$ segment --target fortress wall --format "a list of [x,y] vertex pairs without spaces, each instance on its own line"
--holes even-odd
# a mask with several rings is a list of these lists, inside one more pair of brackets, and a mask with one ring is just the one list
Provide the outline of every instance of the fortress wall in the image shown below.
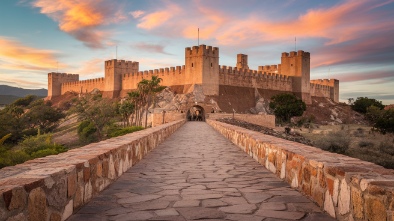
[[225,85],[243,87],[258,88],[274,90],[283,91],[292,91],[292,78],[288,76],[277,74],[264,72],[255,70],[243,69],[237,69],[236,67],[226,66],[220,66],[219,71],[219,77],[220,75],[219,84],[221,85]]
[[0,220],[29,220],[33,221],[65,220],[102,191],[143,158],[185,123],[185,119],[136,132],[122,136],[91,144],[59,154],[31,160],[21,164],[0,169]]
[[394,170],[386,169],[381,166],[368,162],[342,155],[325,151],[314,147],[278,138],[224,123],[207,119],[206,122],[235,144],[255,160],[282,179],[287,182],[294,188],[306,195],[329,214],[338,220],[383,220],[392,221],[394,217]]
[[323,85],[311,83],[310,86],[311,96],[319,97],[323,97],[330,98],[330,94],[331,88],[330,86]]
[[95,89],[99,89],[97,90],[103,91],[105,87],[105,79],[103,78],[98,78],[94,79],[91,79],[79,81],[63,83],[61,86],[62,95],[68,91],[73,91],[79,93],[88,93],[94,90]]
[[[315,80],[310,80],[311,88],[313,84],[316,90],[312,90],[312,87],[311,90],[311,96],[320,96],[318,95],[312,95],[312,92],[316,93],[314,94],[318,94],[320,93],[324,94],[324,97],[327,97],[336,102],[339,102],[339,80],[335,79],[319,79]],[[327,96],[326,86],[330,88],[330,90]]]
[[130,91],[137,89],[138,83],[143,79],[151,80],[152,76],[157,76],[162,79],[161,86],[185,85],[185,66],[177,66],[175,67],[169,67],[157,69],[124,74],[122,76],[122,90],[121,94],[123,95]]

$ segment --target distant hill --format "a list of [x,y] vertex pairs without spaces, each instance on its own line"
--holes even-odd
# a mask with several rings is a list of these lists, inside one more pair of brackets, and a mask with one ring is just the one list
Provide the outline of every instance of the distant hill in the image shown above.
[[0,95],[11,95],[19,97],[24,97],[27,95],[36,95],[42,97],[46,97],[48,92],[48,90],[46,89],[26,89],[4,85],[0,85]]
[[0,95],[0,105],[5,105],[9,104],[13,102],[19,98],[21,98],[16,96],[10,95]]
[[48,92],[47,89],[26,89],[4,85],[0,85],[0,105],[9,104],[19,98],[24,97],[28,95],[35,95],[39,97],[46,97]]

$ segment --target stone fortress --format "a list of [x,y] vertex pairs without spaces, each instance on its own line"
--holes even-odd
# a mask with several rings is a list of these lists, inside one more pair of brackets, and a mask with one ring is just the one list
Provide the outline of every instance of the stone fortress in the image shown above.
[[167,86],[176,94],[195,94],[193,98],[186,102],[183,109],[187,109],[194,105],[201,105],[205,110],[230,112],[234,111],[242,112],[254,107],[259,99],[269,100],[272,95],[286,92],[295,94],[308,104],[312,102],[311,97],[326,97],[337,103],[339,98],[339,81],[335,79],[329,79],[310,80],[310,53],[301,50],[282,53],[280,64],[259,66],[257,71],[250,69],[248,65],[248,56],[244,54],[237,54],[237,62],[235,67],[219,65],[219,48],[203,45],[185,48],[185,64],[181,66],[162,68],[153,70],[139,71],[139,62],[112,59],[105,62],[105,77],[80,81],[78,74],[48,73],[48,98],[62,95],[69,91],[80,93],[88,93],[95,89],[100,90],[104,97],[111,98],[124,97],[129,92],[137,89],[137,84],[143,79],[151,79],[151,76],[156,75],[163,79],[161,85]]

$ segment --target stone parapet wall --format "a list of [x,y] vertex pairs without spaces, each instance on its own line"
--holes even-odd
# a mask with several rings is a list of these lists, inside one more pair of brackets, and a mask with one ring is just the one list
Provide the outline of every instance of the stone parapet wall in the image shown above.
[[394,170],[386,169],[372,163],[338,154],[327,152],[317,148],[277,138],[216,121],[210,120],[206,120],[210,125],[242,149],[257,161],[279,177],[289,183],[293,188],[297,189],[310,198],[329,214],[339,220],[367,220],[380,221],[385,220],[394,221]]
[[182,120],[186,119],[186,115],[185,113],[173,112],[169,112],[165,113],[154,113],[151,115],[152,119],[152,127],[155,127],[159,125],[162,125],[164,120],[164,124],[171,122]]
[[103,91],[105,86],[105,79],[103,78],[95,78],[97,79],[80,80],[82,81],[69,82],[61,84],[61,94],[65,94],[67,92],[71,91],[79,93],[89,93],[95,89],[99,89],[97,90]]
[[0,220],[29,220],[33,221],[60,220],[65,220],[75,211],[88,202],[93,196],[97,195],[126,171],[138,162],[149,152],[184,124],[184,120],[163,125],[115,138],[92,144],[60,154],[36,159],[11,167],[7,167],[0,170]]
[[[237,120],[239,120],[258,125],[270,128],[275,128],[275,117],[274,115],[262,114],[234,114],[234,118]],[[213,113],[215,114],[209,113],[211,114],[208,114],[207,118],[211,120],[215,120],[221,118],[232,118],[233,114]]]

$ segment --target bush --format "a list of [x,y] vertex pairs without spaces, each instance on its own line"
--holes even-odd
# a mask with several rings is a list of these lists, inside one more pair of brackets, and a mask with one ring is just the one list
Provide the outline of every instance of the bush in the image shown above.
[[145,129],[144,128],[140,126],[131,126],[133,127],[119,128],[115,128],[108,132],[108,137],[113,138],[111,137],[116,137],[121,136],[126,134],[131,133],[138,131]]
[[366,131],[362,128],[357,128],[356,132],[355,130],[353,134],[355,137],[364,137],[364,132]]
[[96,133],[97,130],[92,122],[88,121],[84,121],[79,124],[77,131],[80,141],[87,143],[90,143],[98,140]]
[[353,110],[363,114],[367,113],[367,108],[371,106],[374,106],[380,109],[383,109],[384,107],[384,106],[381,101],[379,101],[375,99],[371,99],[367,97],[358,97],[351,106],[351,107]]
[[336,153],[344,154],[349,148],[350,144],[350,138],[348,134],[344,131],[340,131],[336,132],[333,132],[328,134],[324,137],[315,143],[316,146],[324,150]]
[[360,141],[358,145],[360,145],[358,146],[363,148],[366,147],[373,147],[374,145],[374,143],[369,141]]
[[279,94],[272,97],[270,102],[269,107],[273,110],[276,117],[279,122],[289,122],[290,118],[296,116],[301,116],[306,109],[306,105],[303,101],[292,94]]
[[387,142],[381,142],[379,145],[379,150],[384,153],[394,156],[394,144]]

